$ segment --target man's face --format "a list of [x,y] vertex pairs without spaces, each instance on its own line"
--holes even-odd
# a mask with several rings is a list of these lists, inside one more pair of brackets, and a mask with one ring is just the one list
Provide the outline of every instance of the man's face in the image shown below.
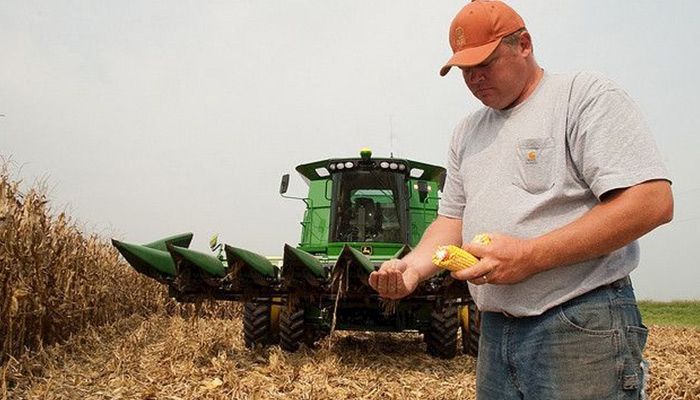
[[524,55],[520,46],[513,46],[501,43],[491,55],[483,63],[472,67],[460,67],[466,84],[474,96],[487,106],[496,109],[502,110],[516,105],[524,90],[527,79],[527,66]]

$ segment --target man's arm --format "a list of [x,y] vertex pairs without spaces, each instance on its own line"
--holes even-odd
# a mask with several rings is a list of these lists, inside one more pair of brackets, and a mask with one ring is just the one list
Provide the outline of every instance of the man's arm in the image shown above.
[[402,298],[413,292],[421,281],[427,279],[437,272],[438,268],[433,265],[432,256],[438,246],[449,244],[461,245],[462,220],[439,216],[425,231],[418,245],[410,253],[400,260],[391,260],[383,263],[379,271],[370,274],[369,283],[382,297],[392,299]]
[[659,226],[670,221],[673,216],[673,199],[670,183],[664,180],[652,180],[628,188],[615,190],[605,194],[600,203],[578,219],[560,228],[541,236],[530,239],[520,239],[500,234],[491,234],[492,243],[487,246],[466,243],[463,247],[482,260],[473,267],[453,274],[456,279],[470,280],[474,284],[513,284],[522,281],[535,274],[549,269],[572,264],[604,255],[621,248]]

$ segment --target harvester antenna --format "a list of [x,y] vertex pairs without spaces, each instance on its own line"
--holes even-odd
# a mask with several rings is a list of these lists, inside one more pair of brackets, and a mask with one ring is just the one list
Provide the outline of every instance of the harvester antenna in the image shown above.
[[390,114],[389,118],[390,126],[390,158],[394,159],[393,158],[393,115]]

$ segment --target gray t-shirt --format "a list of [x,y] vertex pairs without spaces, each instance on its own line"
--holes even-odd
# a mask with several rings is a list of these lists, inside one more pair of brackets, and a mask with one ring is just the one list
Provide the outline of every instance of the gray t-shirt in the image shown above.
[[[669,178],[651,134],[638,109],[628,95],[614,83],[596,74],[586,73],[559,75],[545,73],[537,88],[527,100],[512,109],[501,111],[485,107],[468,116],[456,127],[449,150],[446,182],[438,214],[463,220],[463,241],[470,241],[474,235],[485,232],[498,232],[522,238],[530,238],[542,235],[576,220],[600,202],[601,195],[613,189],[629,187],[649,180]],[[551,308],[588,291],[626,276],[639,264],[639,248],[636,241],[618,250],[599,258],[542,272],[514,285],[469,285],[472,295],[481,310],[503,312],[516,316],[538,315]]]

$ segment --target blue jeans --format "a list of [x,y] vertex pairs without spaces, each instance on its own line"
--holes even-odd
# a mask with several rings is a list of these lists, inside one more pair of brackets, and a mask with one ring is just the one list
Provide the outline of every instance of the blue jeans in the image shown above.
[[648,332],[641,320],[630,279],[626,278],[612,284],[601,287],[549,310],[540,316],[515,318],[498,313],[486,312],[482,314],[481,335],[477,365],[477,400],[491,400],[531,399],[536,400],[574,400],[643,399],[646,368],[642,355]]

